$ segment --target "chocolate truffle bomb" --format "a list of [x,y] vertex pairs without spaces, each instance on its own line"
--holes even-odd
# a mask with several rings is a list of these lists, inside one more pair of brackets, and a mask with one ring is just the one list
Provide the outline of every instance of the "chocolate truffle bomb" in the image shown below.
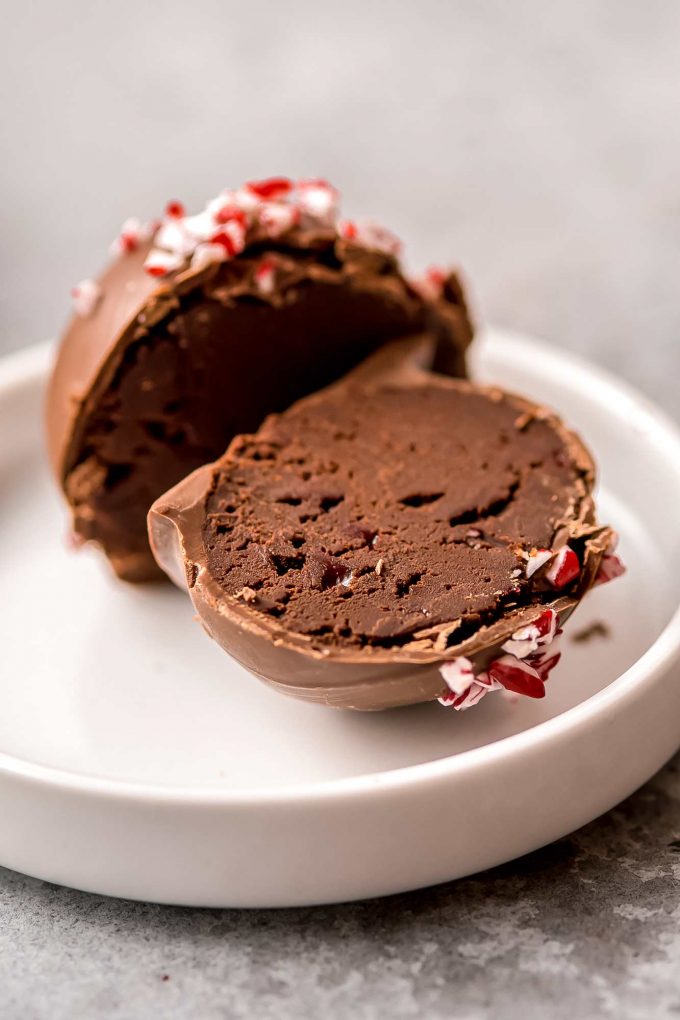
[[285,693],[339,707],[378,709],[436,699],[464,709],[498,688],[541,698],[549,671],[558,659],[555,640],[570,613],[594,582],[620,573],[612,530],[597,523],[592,496],[595,468],[585,445],[548,410],[504,392],[410,368],[379,380],[354,375],[266,420],[256,434],[237,436],[216,464],[205,466],[158,500],[150,512],[150,537],[160,565],[189,592],[204,629],[244,666]]
[[54,470],[70,504],[76,536],[100,543],[119,576],[134,582],[161,576],[148,545],[145,516],[153,500],[195,468],[219,456],[235,434],[256,430],[266,413],[283,410],[295,400],[332,382],[390,339],[427,331],[430,338],[430,364],[443,374],[465,375],[464,352],[472,335],[462,290],[455,275],[433,272],[417,285],[406,280],[398,265],[396,238],[383,228],[337,220],[337,192],[325,182],[270,179],[221,194],[197,216],[186,216],[180,204],[171,202],[161,223],[144,227],[137,221],[127,221],[114,245],[115,260],[98,282],[84,281],[73,291],[77,314],[64,336],[49,388],[47,412],[49,448]]

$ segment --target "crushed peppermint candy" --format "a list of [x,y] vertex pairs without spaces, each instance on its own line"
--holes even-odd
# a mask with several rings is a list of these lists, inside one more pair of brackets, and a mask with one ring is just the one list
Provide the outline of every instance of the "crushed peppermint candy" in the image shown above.
[[93,314],[102,298],[102,288],[97,282],[90,279],[85,279],[71,289],[71,294],[73,306],[76,314],[81,317],[86,318]]
[[184,261],[182,256],[157,248],[153,248],[145,260],[144,265],[146,272],[153,276],[162,277],[183,267]]
[[273,177],[260,181],[246,183],[245,188],[261,199],[266,200],[274,200],[282,197],[290,193],[294,186],[290,179],[283,177]]
[[479,674],[466,691],[459,695],[452,691],[448,690],[438,697],[439,703],[447,707],[452,707],[458,711],[464,711],[474,706],[489,692],[495,690],[503,690],[502,685],[485,674]]
[[248,221],[246,213],[236,205],[225,202],[222,204],[218,204],[215,209],[209,213],[215,224],[223,224],[233,220],[240,222],[245,227],[247,227]]
[[551,643],[555,636],[558,624],[558,615],[552,608],[547,608],[534,622],[519,629],[502,645],[502,650],[520,659],[524,659],[537,651],[540,647]]
[[260,262],[255,271],[254,276],[255,283],[259,291],[263,294],[271,294],[274,290],[276,270],[276,263],[274,259],[265,257]]
[[[189,267],[195,268],[237,257],[251,242],[280,239],[294,229],[333,228],[340,237],[350,238],[367,249],[395,255],[400,251],[400,242],[389,230],[375,223],[337,223],[339,192],[323,179],[307,179],[296,182],[284,177],[274,177],[265,180],[251,181],[234,190],[225,190],[208,202],[204,210],[196,215],[187,215],[184,205],[178,201],[168,202],[161,223],[144,226],[138,220],[130,219],[126,221],[112,247],[112,253],[119,255],[136,250],[142,242],[153,237],[153,247],[143,265],[150,275],[161,277]],[[263,293],[268,293],[268,276],[256,281]]]
[[120,255],[136,251],[142,243],[151,238],[157,225],[153,222],[144,224],[138,219],[133,217],[125,220],[120,229],[119,233],[110,246],[110,253],[114,255]]
[[338,232],[340,237],[363,247],[390,255],[396,256],[400,254],[402,246],[400,239],[392,232],[386,228],[372,221],[360,223],[353,221],[340,221],[337,226]]
[[472,662],[464,656],[460,656],[455,659],[442,665],[440,671],[442,676],[451,692],[457,695],[464,694],[473,683],[475,679]]
[[539,549],[533,549],[529,552],[520,553],[526,560],[524,572],[527,579],[531,578],[537,571],[550,563],[549,569],[545,573],[545,579],[552,587],[560,589],[565,587],[580,575],[581,567],[580,562],[576,553],[570,546],[566,545],[559,550]]
[[213,263],[218,263],[227,260],[227,253],[224,245],[208,242],[198,244],[191,257],[191,264],[192,268],[202,268]]
[[609,542],[602,559],[594,582],[593,587],[604,584],[621,576],[626,573],[626,568],[619,556],[615,554],[619,540],[619,536],[616,531],[612,531]]
[[339,192],[328,181],[321,179],[307,179],[297,182],[296,186],[298,206],[301,212],[323,223],[332,224],[337,215],[339,204]]
[[509,695],[511,700],[520,695],[538,699],[545,696],[545,684],[551,671],[560,660],[558,645],[561,632],[558,615],[553,609],[547,608],[530,624],[520,628],[504,643],[501,650],[506,653],[491,661],[485,670],[475,674],[473,663],[463,655],[443,664],[439,669],[447,687],[437,700],[442,704],[460,711],[466,710],[476,704],[491,691],[500,690]]
[[525,569],[525,574],[528,579],[532,577],[534,573],[552,559],[553,554],[551,550],[543,549],[538,550],[533,549],[527,554],[527,561]]
[[245,247],[246,241],[246,229],[240,221],[232,219],[219,226],[209,239],[210,243],[224,246],[227,257],[233,257],[241,253]]
[[539,673],[529,661],[517,659],[514,655],[505,655],[491,662],[487,671],[488,675],[505,689],[534,698],[542,698],[545,694],[545,687]]
[[566,545],[556,552],[546,575],[546,579],[555,589],[562,589],[579,576],[581,568],[578,556],[570,546]]
[[163,221],[154,240],[155,247],[152,251],[152,255],[156,250],[162,250],[183,258],[188,258],[194,251],[199,242],[208,240],[210,235],[206,233],[202,235],[196,231],[190,232],[185,222],[176,218],[171,218]]
[[598,586],[609,582],[625,574],[626,572],[626,567],[618,556],[612,553],[604,555],[599,567],[593,586]]
[[278,202],[268,201],[262,203],[258,210],[257,219],[265,234],[268,238],[275,239],[288,232],[300,222],[300,210],[294,206]]
[[[110,250],[114,255],[122,257],[135,251],[151,240],[153,244],[144,262],[145,272],[159,278],[188,269],[199,269],[236,257],[253,243],[281,239],[292,230],[332,230],[340,237],[366,249],[397,257],[401,249],[401,242],[391,231],[372,221],[363,223],[338,220],[340,194],[328,181],[318,178],[295,181],[285,177],[250,181],[235,189],[226,189],[208,202],[202,212],[189,216],[182,202],[173,200],[166,204],[162,219],[146,223],[134,218],[125,220]],[[426,299],[440,298],[448,274],[439,268],[430,268],[416,287]],[[96,303],[92,289],[94,281],[85,281],[72,291],[78,314],[90,314]],[[270,293],[271,274],[259,276],[255,281],[262,294]]]
[[[517,629],[500,647],[503,654],[492,660],[483,671],[476,673],[471,659],[461,656],[442,664],[440,672],[446,686],[438,701],[459,711],[468,709],[477,703],[491,691],[500,689],[506,699],[513,701],[522,696],[538,699],[545,696],[545,685],[551,672],[560,661],[559,640],[562,634],[558,613],[548,606],[532,622]],[[559,590],[581,575],[581,565],[577,554],[568,544],[557,550],[535,549],[519,553],[526,560],[525,573],[528,578],[545,565],[550,564],[544,576],[549,584]],[[594,585],[605,583],[624,573],[625,568],[615,551],[619,537],[614,532],[604,553]]]
[[174,218],[181,219],[186,216],[185,207],[181,202],[175,201],[171,201],[166,204],[165,215],[168,218]]

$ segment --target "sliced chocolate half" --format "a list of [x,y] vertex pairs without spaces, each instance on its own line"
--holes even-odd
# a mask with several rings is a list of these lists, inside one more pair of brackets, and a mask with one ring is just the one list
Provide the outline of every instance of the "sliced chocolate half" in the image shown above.
[[221,194],[197,216],[186,216],[178,203],[171,203],[161,224],[147,228],[128,220],[115,244],[116,260],[98,282],[85,281],[73,292],[77,313],[62,341],[47,397],[48,444],[54,470],[70,504],[75,532],[83,539],[100,543],[120,577],[135,581],[160,576],[146,539],[146,514],[153,500],[190,471],[222,453],[234,434],[256,430],[264,416],[335,380],[387,341],[427,330],[430,341],[429,363],[444,374],[465,375],[464,353],[472,334],[462,291],[456,276],[432,273],[417,286],[406,280],[398,264],[396,238],[381,228],[337,221],[337,194],[326,182],[273,179]]
[[201,468],[155,503],[149,517],[151,540],[158,562],[176,583],[187,588],[205,630],[244,666],[285,693],[339,707],[378,709],[436,699],[467,708],[490,690],[502,689],[540,698],[557,655],[555,641],[565,620],[600,574],[604,555],[614,561],[612,529],[597,523],[593,500],[594,464],[582,441],[546,409],[503,391],[425,373],[409,366],[390,378],[351,377],[267,419],[255,434],[237,436],[217,463]]

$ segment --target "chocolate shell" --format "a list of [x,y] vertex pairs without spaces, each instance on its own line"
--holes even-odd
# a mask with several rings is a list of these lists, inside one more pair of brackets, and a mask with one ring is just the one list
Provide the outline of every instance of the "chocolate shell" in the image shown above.
[[119,577],[136,582],[162,576],[148,546],[145,517],[153,500],[200,465],[219,457],[235,434],[256,430],[266,414],[283,410],[296,400],[339,378],[389,340],[426,331],[430,339],[430,364],[443,373],[465,375],[464,351],[473,336],[462,290],[455,275],[431,276],[420,288],[408,281],[399,267],[394,239],[385,231],[336,222],[333,191],[323,182],[303,182],[293,191],[289,181],[262,182],[223,196],[195,218],[172,206],[160,227],[148,233],[127,224],[118,243],[119,255],[96,284],[86,281],[80,291],[80,312],[68,327],[59,350],[47,396],[47,435],[51,463],[71,508],[76,535],[101,544]]
[[158,562],[178,586],[187,588],[204,630],[245,667],[286,694],[338,707],[372,710],[435,700],[463,709],[496,688],[542,697],[548,673],[558,658],[555,641],[564,622],[600,574],[603,557],[612,558],[613,532],[597,523],[593,501],[594,463],[584,444],[549,411],[514,395],[425,372],[413,358],[388,360],[383,353],[382,373],[359,372],[267,419],[254,435],[237,436],[217,463],[200,468],[154,503],[149,515],[150,540]]

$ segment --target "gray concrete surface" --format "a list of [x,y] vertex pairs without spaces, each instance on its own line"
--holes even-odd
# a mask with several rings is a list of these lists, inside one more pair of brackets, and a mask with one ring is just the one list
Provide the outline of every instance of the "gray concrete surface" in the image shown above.
[[[616,369],[677,415],[680,374],[680,5],[674,0],[599,0],[574,5],[551,0],[347,1],[338,5],[264,0],[257,4],[64,1],[0,5],[0,131],[5,156],[0,165],[0,351],[10,350],[54,335],[68,310],[67,288],[99,265],[120,221],[129,214],[151,215],[168,196],[196,204],[227,184],[273,172],[328,176],[344,190],[347,210],[380,218],[406,238],[413,263],[454,260],[466,267],[480,316],[544,336]],[[4,1020],[80,1018],[320,1018],[429,1017],[462,1020],[608,1017],[639,1020],[680,1016],[680,759],[619,809],[569,839],[493,873],[433,890],[362,905],[282,912],[191,911],[108,901],[0,872],[0,1014]]]

